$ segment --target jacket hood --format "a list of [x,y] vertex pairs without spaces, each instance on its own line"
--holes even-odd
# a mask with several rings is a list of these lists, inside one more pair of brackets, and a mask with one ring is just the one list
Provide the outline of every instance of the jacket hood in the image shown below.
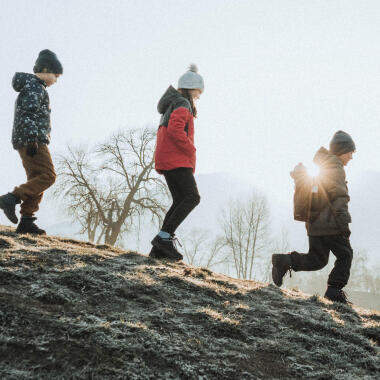
[[46,83],[35,75],[27,73],[23,73],[19,72],[14,75],[12,82],[12,85],[15,91],[18,92],[22,91],[22,90],[26,85],[31,84],[34,82],[40,83],[46,87]]
[[333,167],[342,166],[343,168],[343,164],[339,158],[334,154],[333,154],[323,147],[321,147],[316,153],[313,160],[315,164],[316,164],[322,168],[329,167]]
[[177,91],[173,86],[169,86],[169,87],[166,91],[162,96],[158,103],[157,108],[157,109],[160,114],[164,114],[172,102],[177,99],[182,98],[187,99],[182,96],[182,94]]

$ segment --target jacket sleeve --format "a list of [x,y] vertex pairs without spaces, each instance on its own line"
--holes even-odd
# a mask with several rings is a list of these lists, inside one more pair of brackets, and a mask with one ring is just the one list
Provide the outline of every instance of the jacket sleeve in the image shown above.
[[350,199],[347,186],[345,179],[345,173],[343,168],[334,168],[330,174],[329,172],[329,178],[331,178],[330,186],[328,188],[329,197],[331,202],[331,206],[335,215],[337,223],[340,227],[344,230],[348,229],[348,224],[351,223],[351,217],[348,210],[348,203]]
[[33,86],[32,88],[24,89],[20,97],[19,107],[21,111],[22,117],[23,126],[24,131],[23,132],[26,143],[36,142],[38,137],[38,114],[37,112],[41,106],[43,99],[44,93],[44,89],[40,86]]
[[179,107],[171,113],[168,125],[167,130],[168,135],[172,140],[181,150],[190,155],[194,153],[196,150],[195,146],[185,132],[185,128],[190,116],[189,110],[184,107]]

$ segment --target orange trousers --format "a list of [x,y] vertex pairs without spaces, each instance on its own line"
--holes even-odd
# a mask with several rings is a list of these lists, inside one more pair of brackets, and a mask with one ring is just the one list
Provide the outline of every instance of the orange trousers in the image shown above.
[[22,216],[34,216],[34,213],[39,210],[39,205],[42,199],[44,191],[54,184],[56,177],[56,175],[49,149],[46,144],[40,144],[36,156],[31,157],[26,154],[26,146],[18,150],[20,156],[27,175],[27,182],[15,188],[13,192],[14,195],[22,200],[20,212]]

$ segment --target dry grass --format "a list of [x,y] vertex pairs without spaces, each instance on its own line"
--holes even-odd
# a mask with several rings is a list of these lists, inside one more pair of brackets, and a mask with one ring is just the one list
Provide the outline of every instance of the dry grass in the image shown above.
[[104,246],[53,237],[16,236],[13,229],[0,227],[0,379],[257,379],[285,379],[296,378],[327,379],[379,379],[379,362],[380,312],[334,304],[315,296],[309,296],[297,291],[281,290],[267,284],[237,280],[213,273],[206,269],[187,266],[182,263],[160,262],[139,254]]

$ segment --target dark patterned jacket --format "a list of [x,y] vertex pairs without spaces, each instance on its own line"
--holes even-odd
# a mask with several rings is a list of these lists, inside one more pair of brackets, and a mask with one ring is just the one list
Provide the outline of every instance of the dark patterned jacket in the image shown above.
[[15,111],[12,138],[12,143],[15,150],[19,149],[32,142],[36,142],[45,144],[49,144],[51,127],[50,120],[50,106],[49,97],[46,88],[46,83],[33,74],[23,73],[16,73],[13,78],[12,84],[15,91],[19,92],[15,105]]

